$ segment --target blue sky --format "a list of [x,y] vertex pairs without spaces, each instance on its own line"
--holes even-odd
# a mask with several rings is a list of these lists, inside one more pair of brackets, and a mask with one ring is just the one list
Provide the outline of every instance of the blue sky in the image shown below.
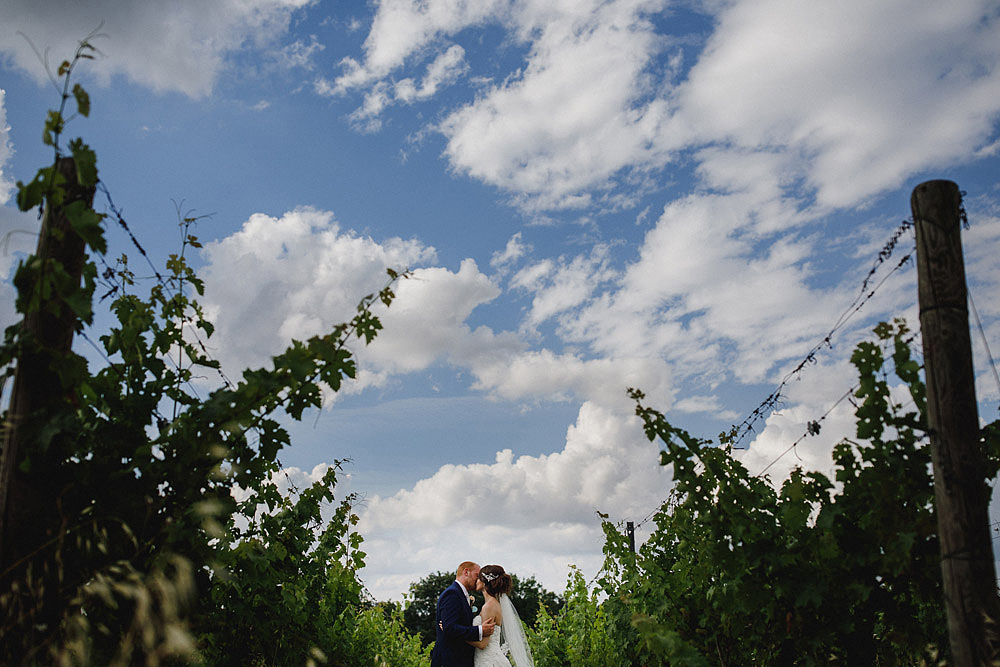
[[[748,415],[827,333],[856,296],[879,251],[909,212],[909,192],[924,179],[952,178],[965,190],[972,226],[965,234],[968,280],[995,355],[1000,345],[1000,274],[994,256],[1000,231],[1000,3],[968,0],[808,3],[779,0],[672,2],[664,0],[385,0],[373,3],[296,0],[126,1],[11,0],[0,6],[0,230],[7,237],[0,272],[8,278],[19,256],[33,246],[37,220],[14,210],[11,187],[50,158],[39,139],[44,112],[58,101],[30,42],[57,66],[93,28],[101,55],[78,71],[94,102],[91,118],[74,120],[66,134],[83,136],[98,152],[100,176],[143,245],[159,263],[179,246],[176,206],[207,216],[195,231],[207,244],[194,261],[207,283],[205,306],[219,328],[210,345],[230,375],[348,317],[359,297],[381,286],[386,267],[413,269],[373,346],[357,349],[362,373],[324,409],[293,428],[294,445],[280,456],[293,478],[303,483],[336,459],[351,458],[343,488],[358,492],[369,561],[362,577],[377,598],[399,597],[416,578],[466,559],[500,563],[560,591],[570,562],[596,574],[602,546],[597,509],[617,520],[641,521],[669,491],[670,479],[633,417],[624,388],[638,385],[674,422],[710,437]],[[889,261],[875,278],[888,280],[785,391],[781,408],[759,425],[741,456],[751,471],[761,471],[852,385],[849,350],[877,321],[899,315],[917,321],[913,266],[889,274]],[[822,431],[767,470],[777,482],[796,464],[829,472],[829,447],[852,428],[847,402],[832,410]],[[982,418],[995,419],[999,396],[977,335],[974,344]],[[5,325],[13,319],[11,286],[2,283],[0,305]],[[110,230],[111,256],[132,250],[122,233]],[[913,247],[906,235],[895,258]]]

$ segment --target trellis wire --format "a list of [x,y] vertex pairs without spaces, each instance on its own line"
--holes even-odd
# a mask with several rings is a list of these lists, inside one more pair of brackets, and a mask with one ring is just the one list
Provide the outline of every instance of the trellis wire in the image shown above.
[[[872,286],[872,281],[881,266],[891,258],[902,236],[914,227],[912,219],[903,220],[877,254],[872,266],[863,280],[857,295],[848,307],[843,311],[827,334],[817,343],[810,350],[794,369],[787,373],[774,391],[738,425],[734,425],[730,431],[731,443],[734,448],[743,449],[735,446],[754,430],[754,425],[780,403],[784,386],[807,366],[816,362],[816,355],[824,346],[832,348],[832,337],[850,321],[892,276],[909,262],[916,250],[915,246],[908,251],[879,282]],[[783,452],[754,477],[762,475],[808,436],[818,434],[818,426],[835,408],[857,390],[855,385],[843,395],[818,419],[807,423],[806,431]],[[637,529],[652,519],[669,500],[669,495],[635,525]]]
[[781,401],[783,388],[807,366],[816,362],[817,353],[824,347],[832,347],[833,336],[850,321],[878,291],[893,274],[909,262],[915,251],[915,246],[873,287],[869,290],[871,282],[878,270],[892,255],[900,239],[905,232],[913,228],[913,220],[904,220],[879,252],[873,265],[864,279],[856,297],[838,318],[831,329],[819,342],[814,345],[794,369],[788,372],[773,392],[739,424],[733,426],[729,433],[735,448],[754,428],[755,424],[767,415]]

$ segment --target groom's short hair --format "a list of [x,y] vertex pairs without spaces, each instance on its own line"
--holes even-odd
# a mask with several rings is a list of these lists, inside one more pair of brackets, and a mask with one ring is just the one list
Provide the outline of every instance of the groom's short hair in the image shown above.
[[466,561],[461,563],[458,567],[456,572],[456,576],[461,576],[462,572],[468,569],[473,569],[477,567],[477,563],[470,561]]

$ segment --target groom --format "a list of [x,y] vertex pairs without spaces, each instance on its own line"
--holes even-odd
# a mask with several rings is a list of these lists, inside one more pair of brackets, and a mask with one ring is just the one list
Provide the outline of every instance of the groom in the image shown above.
[[435,647],[432,654],[431,667],[473,667],[475,648],[467,641],[478,641],[492,634],[494,630],[494,621],[490,618],[480,626],[472,625],[473,615],[469,594],[475,590],[480,568],[476,563],[467,561],[458,566],[456,580],[439,597],[436,609],[436,618],[437,626]]

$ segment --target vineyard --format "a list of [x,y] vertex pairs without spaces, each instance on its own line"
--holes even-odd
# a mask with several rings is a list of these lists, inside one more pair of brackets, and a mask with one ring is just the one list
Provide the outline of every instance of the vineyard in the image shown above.
[[[382,328],[377,309],[391,306],[404,272],[389,272],[385,288],[360,300],[354,317],[322,336],[294,342],[266,368],[247,369],[238,380],[224,376],[205,344],[214,331],[197,301],[204,287],[184,256],[199,245],[192,217],[179,216],[183,242],[148,290],[141,289],[129,257],[107,258],[105,232],[114,225],[128,234],[143,263],[149,258],[98,176],[97,155],[80,139],[62,139],[71,104],[82,118],[90,114],[90,97],[71,74],[92,52],[87,43],[57,71],[63,88],[60,107],[47,115],[43,138],[55,156],[29,183],[18,183],[18,207],[44,212],[41,250],[20,264],[14,282],[23,322],[7,330],[0,359],[13,386],[4,424],[0,663],[12,665],[430,665],[430,649],[407,627],[402,606],[373,601],[357,574],[367,559],[352,496],[337,500],[338,466],[309,488],[280,492],[281,452],[291,441],[278,416],[299,420],[358,370],[349,346],[371,343]],[[797,470],[777,489],[763,472],[751,475],[734,450],[779,401],[786,381],[743,422],[713,442],[677,428],[636,388],[629,390],[648,438],[658,443],[676,484],[646,518],[652,534],[636,549],[622,525],[604,520],[604,567],[594,579],[574,569],[562,594],[564,605],[531,610],[528,640],[538,667],[627,667],[643,665],[868,665],[955,664],[947,583],[942,582],[942,533],[939,529],[923,358],[912,322],[882,322],[852,353],[857,382],[843,397],[854,405],[857,426],[833,450],[834,477]],[[993,421],[973,437],[977,476],[961,487],[984,504],[1000,467],[1000,422]],[[852,307],[798,367],[804,367],[873,292],[871,269]],[[115,323],[96,341],[84,332],[105,302]],[[217,373],[221,387],[203,397],[190,384],[198,373]],[[990,543],[973,545],[956,560],[993,564]],[[992,651],[996,626],[978,619],[977,650]],[[888,242],[875,265],[886,264],[912,225],[904,224]],[[995,578],[979,576],[985,605],[995,604]],[[94,370],[73,345],[87,345],[105,362]],[[111,213],[99,213],[92,203],[99,192]],[[825,416],[817,415],[808,428],[819,432]],[[974,528],[989,539],[986,522]]]

